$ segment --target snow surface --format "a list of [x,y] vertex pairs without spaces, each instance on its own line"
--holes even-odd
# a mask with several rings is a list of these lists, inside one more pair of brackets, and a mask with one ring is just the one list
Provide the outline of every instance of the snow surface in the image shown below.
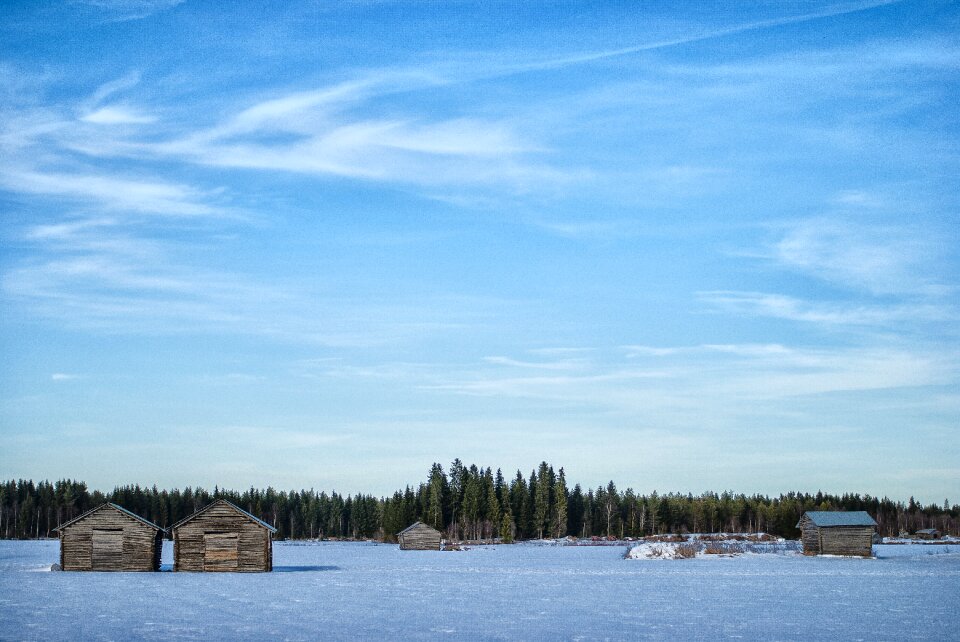
[[[876,546],[877,559],[830,558],[751,553],[737,557],[711,556],[660,562],[623,559],[627,546],[483,546],[460,552],[399,551],[397,546],[366,543],[275,544],[275,572],[263,574],[135,573],[86,573],[48,572],[59,556],[57,541],[0,542],[0,640],[95,639],[279,639],[304,640],[461,639],[546,640],[731,639],[877,640],[960,639],[960,546]],[[168,542],[164,550],[164,569],[172,562]]]
[[627,559],[652,560],[665,560],[688,559],[693,557],[732,556],[755,554],[802,555],[802,548],[799,541],[788,541],[780,538],[758,541],[744,539],[744,535],[729,535],[723,536],[696,534],[683,536],[683,542],[666,542],[655,539],[643,541],[631,547],[626,555]]

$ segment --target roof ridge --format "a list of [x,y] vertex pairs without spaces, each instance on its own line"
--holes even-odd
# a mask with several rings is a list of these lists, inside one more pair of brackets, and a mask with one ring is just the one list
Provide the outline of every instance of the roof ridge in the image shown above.
[[166,532],[167,529],[163,528],[141,516],[113,502],[105,502],[86,511],[80,515],[58,526],[54,531],[59,531],[68,526],[80,520],[85,518],[95,512],[107,507],[115,509],[123,514],[159,531]]
[[277,528],[260,519],[226,499],[222,498],[217,498],[205,506],[179,521],[170,527],[171,530],[175,529],[217,505],[226,505],[258,524],[266,528],[272,533],[276,532]]
[[440,531],[429,525],[425,523],[418,519],[417,521],[397,533],[399,535],[404,533],[410,530],[419,525],[427,526],[426,527],[439,533]]

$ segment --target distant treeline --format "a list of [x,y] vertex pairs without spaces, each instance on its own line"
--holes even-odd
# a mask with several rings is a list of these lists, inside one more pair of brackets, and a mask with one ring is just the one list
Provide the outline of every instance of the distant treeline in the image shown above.
[[277,539],[372,538],[394,542],[395,534],[418,519],[443,531],[449,540],[500,538],[505,541],[551,537],[639,537],[653,534],[695,532],[765,532],[790,538],[799,537],[795,524],[805,510],[865,510],[878,521],[880,535],[889,536],[934,527],[945,534],[960,535],[960,505],[920,505],[910,498],[909,502],[851,494],[838,495],[791,492],[777,497],[709,492],[698,495],[676,493],[639,495],[629,488],[620,492],[613,483],[586,491],[578,484],[569,489],[563,468],[556,471],[545,461],[526,478],[520,471],[508,482],[499,470],[462,464],[457,458],[447,470],[435,463],[425,481],[384,498],[303,490],[283,492],[271,488],[242,491],[195,488],[160,490],[137,485],[118,487],[106,494],[73,480],[49,481],[11,480],[0,485],[0,539],[21,539],[56,536],[53,529],[101,503],[114,502],[166,528],[218,498],[225,498],[277,528]]

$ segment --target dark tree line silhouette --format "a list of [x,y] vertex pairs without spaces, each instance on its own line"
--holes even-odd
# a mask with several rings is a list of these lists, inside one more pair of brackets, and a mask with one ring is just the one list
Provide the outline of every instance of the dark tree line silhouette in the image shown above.
[[776,497],[708,492],[698,495],[677,493],[640,495],[629,488],[620,492],[614,483],[584,490],[578,483],[569,488],[564,471],[543,462],[526,477],[520,470],[510,481],[488,467],[466,466],[457,458],[446,471],[438,462],[432,466],[425,481],[384,498],[307,490],[282,492],[272,488],[241,491],[197,488],[162,490],[137,485],[116,487],[112,492],[90,491],[84,482],[72,480],[49,481],[9,480],[0,485],[0,539],[55,538],[55,528],[99,504],[112,501],[166,528],[218,498],[227,499],[277,528],[277,539],[351,538],[395,541],[395,534],[418,519],[443,531],[448,540],[514,540],[567,537],[641,537],[654,534],[696,532],[764,532],[789,538],[799,537],[795,525],[805,510],[865,510],[876,519],[880,535],[890,536],[933,527],[946,534],[960,535],[960,505],[919,505],[912,497],[906,502],[864,495],[791,492]]

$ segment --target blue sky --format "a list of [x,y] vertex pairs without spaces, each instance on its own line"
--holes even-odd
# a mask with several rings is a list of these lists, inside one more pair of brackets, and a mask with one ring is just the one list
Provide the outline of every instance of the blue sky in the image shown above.
[[424,478],[432,462],[464,461],[527,471],[544,458],[587,486],[614,481],[637,490],[848,491],[940,502],[960,490],[960,309],[958,305],[960,170],[960,6],[950,2],[643,3],[299,2],[279,7],[169,0],[78,0],[67,2],[5,2],[0,9],[0,477],[79,478],[106,490],[117,484],[305,487],[383,493]]

